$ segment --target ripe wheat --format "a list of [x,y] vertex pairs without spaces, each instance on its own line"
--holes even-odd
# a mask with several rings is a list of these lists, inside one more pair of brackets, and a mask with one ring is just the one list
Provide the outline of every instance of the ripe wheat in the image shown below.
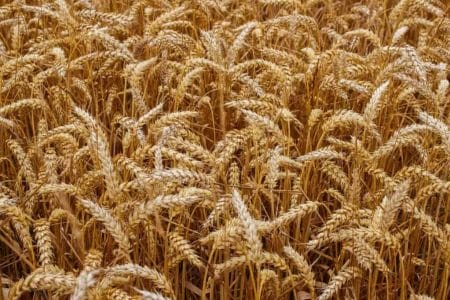
[[450,3],[440,0],[363,0],[359,1],[297,0],[120,0],[0,0],[0,225],[0,299],[362,299],[448,299],[450,295],[450,171]]

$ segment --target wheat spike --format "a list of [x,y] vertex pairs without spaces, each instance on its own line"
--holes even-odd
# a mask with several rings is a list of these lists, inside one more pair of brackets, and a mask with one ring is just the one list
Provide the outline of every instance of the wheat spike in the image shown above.
[[348,266],[343,268],[335,275],[332,278],[324,289],[320,296],[317,298],[320,300],[324,300],[329,299],[341,289],[346,282],[353,278],[361,276],[360,275],[360,270],[356,267],[355,267]]
[[119,221],[109,212],[104,208],[92,201],[84,199],[79,199],[79,202],[86,211],[91,214],[95,220],[97,220],[102,223],[117,243],[119,247],[123,254],[127,257],[130,249],[130,242],[127,235],[123,229],[123,227]]
[[290,246],[286,246],[285,248],[284,246],[284,251],[294,263],[296,267],[300,272],[306,283],[311,293],[311,298],[315,298],[315,277],[310,265],[307,262],[303,256],[301,255],[291,247]]
[[54,260],[54,255],[52,243],[52,238],[50,230],[50,222],[45,219],[41,219],[34,222],[34,232],[37,243],[39,254],[39,262],[41,267],[52,265]]

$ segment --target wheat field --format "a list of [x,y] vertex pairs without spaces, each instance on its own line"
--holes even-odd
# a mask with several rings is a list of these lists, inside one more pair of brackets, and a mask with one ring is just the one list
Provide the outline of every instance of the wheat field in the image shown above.
[[301,299],[449,299],[450,289],[450,4],[444,0],[121,0],[0,0],[0,299]]

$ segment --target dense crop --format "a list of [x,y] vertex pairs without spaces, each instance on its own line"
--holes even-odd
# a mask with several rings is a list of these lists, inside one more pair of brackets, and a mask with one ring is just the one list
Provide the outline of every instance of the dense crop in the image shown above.
[[165,0],[118,1],[106,0],[0,0],[0,284],[5,298],[14,299],[358,299],[449,299],[450,279],[450,24],[449,5],[440,0],[189,0],[185,1]]

